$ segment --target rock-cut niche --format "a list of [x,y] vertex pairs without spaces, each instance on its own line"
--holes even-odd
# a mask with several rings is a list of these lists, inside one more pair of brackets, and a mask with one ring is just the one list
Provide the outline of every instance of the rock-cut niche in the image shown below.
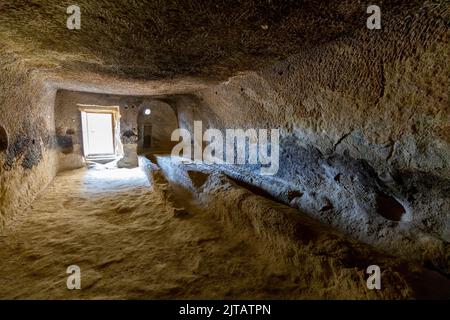
[[0,152],[6,151],[8,147],[8,136],[6,131],[4,127],[0,125]]

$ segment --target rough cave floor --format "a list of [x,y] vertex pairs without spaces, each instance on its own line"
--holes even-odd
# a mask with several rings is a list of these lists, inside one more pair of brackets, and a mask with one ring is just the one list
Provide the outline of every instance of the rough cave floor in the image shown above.
[[[248,235],[235,233],[224,229],[217,220],[198,209],[193,202],[188,208],[190,215],[180,218],[174,217],[169,204],[153,193],[143,172],[138,168],[132,169],[77,170],[64,172],[58,175],[47,189],[34,202],[30,209],[10,222],[6,233],[0,237],[0,295],[4,298],[56,299],[77,298],[125,298],[129,299],[176,298],[297,298],[303,295],[293,277],[293,272],[275,257],[265,254]],[[76,264],[81,268],[81,290],[67,290],[67,266]]]

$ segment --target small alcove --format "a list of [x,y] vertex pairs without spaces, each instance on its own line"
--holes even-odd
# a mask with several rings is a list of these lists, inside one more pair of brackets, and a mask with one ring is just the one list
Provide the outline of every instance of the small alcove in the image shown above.
[[8,147],[8,135],[5,128],[4,127],[0,125],[0,152],[6,151]]

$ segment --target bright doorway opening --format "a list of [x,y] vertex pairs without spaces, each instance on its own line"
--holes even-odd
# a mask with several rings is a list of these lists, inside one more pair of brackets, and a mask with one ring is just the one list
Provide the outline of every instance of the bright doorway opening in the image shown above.
[[85,127],[87,138],[87,148],[86,152],[87,156],[95,156],[114,155],[114,144],[113,117],[112,113],[96,113],[86,112],[85,114],[86,116]]
[[119,124],[118,118],[119,118],[118,110],[104,107],[100,108],[80,108],[81,116],[83,139],[83,151],[85,157],[92,160],[99,159],[113,159],[119,156],[118,152],[120,141],[115,134],[121,130],[117,127]]

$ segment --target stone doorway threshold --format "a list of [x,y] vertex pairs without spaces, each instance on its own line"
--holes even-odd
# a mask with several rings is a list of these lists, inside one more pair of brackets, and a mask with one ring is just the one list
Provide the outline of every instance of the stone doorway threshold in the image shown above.
[[116,162],[121,158],[116,155],[104,155],[100,156],[92,156],[86,157],[86,161],[88,164],[91,163],[95,163],[106,164],[112,162]]

